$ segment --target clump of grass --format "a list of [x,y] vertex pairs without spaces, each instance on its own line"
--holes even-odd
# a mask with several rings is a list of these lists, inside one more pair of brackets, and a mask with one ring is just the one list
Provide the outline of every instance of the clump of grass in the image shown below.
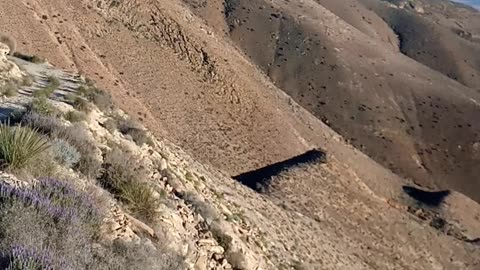
[[34,77],[30,75],[27,75],[23,77],[22,80],[21,84],[24,86],[32,86],[35,81]]
[[13,83],[9,82],[6,83],[6,84],[0,87],[0,96],[12,97],[18,95],[17,88]]
[[134,142],[139,146],[143,146],[145,144],[152,146],[155,145],[153,141],[145,129],[143,129],[139,123],[129,118],[127,119],[118,119],[118,124],[117,122],[118,129],[123,135],[127,135],[131,137]]
[[32,111],[43,115],[54,115],[58,113],[57,109],[51,104],[49,103],[48,99],[44,96],[39,96],[41,97],[34,98],[32,102],[31,102],[27,105],[27,109],[28,111]]
[[16,50],[16,41],[11,37],[7,35],[0,34],[0,43],[2,43],[6,44],[9,48],[10,52],[9,51],[9,55],[14,55],[14,54]]
[[42,97],[49,98],[60,85],[60,81],[56,77],[52,76],[48,76],[50,77],[47,77],[47,83],[42,89],[38,90],[33,93],[33,96],[38,98]]
[[63,125],[60,121],[60,119],[55,116],[51,115],[40,114],[40,113],[33,111],[28,111],[23,115],[21,120],[22,124],[28,126],[37,130],[45,134],[51,134],[59,130],[63,130]]
[[138,161],[138,158],[127,153],[122,152],[119,148],[114,149],[106,155],[104,163],[104,172],[100,180],[101,184],[119,199],[127,204],[128,208],[140,217],[146,220],[150,220],[154,217],[156,209],[158,205],[158,201],[153,192],[146,182],[147,175],[145,170]]
[[112,110],[113,106],[113,102],[111,97],[110,94],[97,88],[94,84],[93,81],[87,79],[87,83],[78,87],[77,92],[83,97],[97,106],[101,111],[106,112]]
[[46,139],[36,131],[27,127],[17,126],[13,127],[6,124],[0,124],[0,156],[1,162],[14,169],[20,169],[26,166],[31,160],[50,147]]
[[60,171],[59,169],[59,165],[56,160],[54,156],[53,152],[51,148],[49,148],[38,155],[28,163],[26,167],[20,170],[16,170],[13,172],[17,175],[24,175],[27,177],[32,177],[36,178],[45,177],[57,177]]
[[81,173],[86,176],[94,179],[100,176],[102,172],[102,161],[99,157],[98,150],[90,136],[83,125],[80,123],[76,123],[69,127],[59,130],[51,137],[63,139],[71,145],[77,149],[81,156],[80,160],[73,168]]
[[90,112],[91,108],[89,103],[88,100],[85,99],[81,97],[77,96],[74,100],[72,106],[76,109],[83,112]]
[[86,121],[87,117],[87,115],[83,112],[81,112],[73,110],[71,111],[70,111],[65,114],[64,113],[64,118],[68,121],[72,123]]
[[117,128],[117,123],[114,119],[110,118],[101,125],[111,133],[113,134],[115,130],[117,130],[118,126]]

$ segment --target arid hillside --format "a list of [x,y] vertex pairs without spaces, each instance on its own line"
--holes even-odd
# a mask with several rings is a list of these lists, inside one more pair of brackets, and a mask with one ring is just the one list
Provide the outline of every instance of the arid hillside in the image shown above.
[[[0,31],[16,40],[18,53],[0,59],[0,86],[8,85],[7,75],[15,71],[17,83],[30,75],[36,80],[31,87],[22,86],[17,96],[9,97],[2,87],[0,109],[2,120],[10,117],[26,98],[54,104],[64,109],[88,109],[78,125],[94,147],[81,154],[93,153],[101,175],[89,171],[90,166],[72,167],[73,179],[85,192],[91,187],[104,192],[113,206],[109,208],[113,238],[127,238],[143,247],[153,243],[154,253],[181,269],[209,270],[318,269],[441,269],[476,270],[480,264],[480,217],[478,176],[480,172],[480,112],[478,35],[479,29],[475,11],[455,5],[356,0],[255,1],[231,0],[28,0],[11,1],[1,0]],[[96,104],[97,86],[111,94],[114,102],[105,109],[80,102],[71,93]],[[122,184],[134,189],[151,188],[134,194],[147,194],[147,211],[126,195]],[[112,108],[117,106],[142,124],[122,128],[127,117]],[[53,120],[74,129],[72,115],[61,113]],[[23,176],[7,173],[4,178],[26,181]],[[64,132],[43,132],[53,141]],[[91,247],[96,247],[94,234],[89,234]],[[53,65],[33,63],[44,59]],[[153,134],[146,137],[143,125]],[[165,238],[158,238],[161,229],[165,231]],[[162,268],[146,261],[152,269]],[[108,121],[118,121],[114,129]]]
[[[428,1],[391,3],[383,1],[306,1],[299,3],[288,1],[219,1],[206,5],[186,0],[192,10],[217,27],[218,34],[229,38],[279,87],[310,112],[348,140],[356,147],[389,169],[422,185],[432,187],[452,188],[461,191],[478,200],[478,144],[480,132],[477,120],[480,116],[479,103],[480,46],[478,40],[480,17],[477,11],[444,2],[428,5]],[[218,19],[223,16],[227,28],[218,30]]]

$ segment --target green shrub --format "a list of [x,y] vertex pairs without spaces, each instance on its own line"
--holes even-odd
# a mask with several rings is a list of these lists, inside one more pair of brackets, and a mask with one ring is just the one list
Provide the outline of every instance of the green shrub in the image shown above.
[[68,168],[71,168],[79,162],[81,158],[81,155],[76,148],[69,143],[65,140],[59,138],[55,138],[51,143],[51,151],[56,161],[57,161],[62,165]]
[[46,139],[35,130],[25,127],[18,126],[16,127],[12,127],[6,124],[0,124],[0,160],[11,168],[18,169],[25,167],[31,160],[50,147]]
[[47,84],[41,89],[34,92],[33,95],[34,97],[38,98],[42,97],[49,98],[60,85],[60,81],[57,78],[53,76],[49,76],[48,78],[47,76]]
[[48,99],[44,96],[39,96],[41,97],[34,98],[33,101],[28,104],[27,109],[28,111],[32,111],[40,114],[47,115],[54,115],[58,113],[56,109],[53,105],[49,103]]
[[104,187],[114,194],[117,198],[126,203],[129,209],[140,217],[146,220],[150,220],[154,217],[156,209],[158,205],[158,200],[154,195],[152,190],[145,181],[147,177],[146,171],[137,160],[139,158],[123,152],[117,148],[116,148],[106,154],[104,165],[104,171],[102,176],[99,180]]
[[86,121],[87,117],[87,116],[84,112],[80,112],[72,110],[72,111],[67,112],[64,116],[64,118],[72,123]]
[[145,144],[152,146],[154,145],[153,141],[148,135],[147,131],[137,122],[129,118],[127,119],[121,119],[121,118],[117,120],[118,122],[118,128],[119,130],[122,134],[130,136],[135,143],[139,146],[141,146]]
[[52,136],[55,138],[60,138],[65,140],[71,144],[80,153],[81,157],[79,161],[73,168],[79,171],[87,177],[95,179],[101,175],[102,167],[102,162],[97,155],[97,148],[94,141],[90,137],[86,129],[79,123],[75,123],[75,124],[67,128],[58,131]]
[[79,97],[77,96],[74,100],[72,106],[76,109],[83,112],[90,112],[91,108],[89,103],[88,100],[84,99],[85,98]]
[[138,183],[131,181],[124,182],[117,182],[116,191],[119,199],[126,203],[131,211],[141,217],[147,220],[152,220],[155,215],[155,211],[158,206],[158,200],[155,196],[151,188],[145,183]]
[[110,94],[95,87],[93,82],[87,79],[87,83],[78,87],[77,91],[80,95],[84,97],[89,101],[96,105],[101,111],[105,112],[110,111],[113,107],[113,102],[111,97]]

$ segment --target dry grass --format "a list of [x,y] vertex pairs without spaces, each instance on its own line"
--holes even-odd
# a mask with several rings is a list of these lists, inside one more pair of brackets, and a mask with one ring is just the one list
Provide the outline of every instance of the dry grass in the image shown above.
[[146,171],[139,162],[139,158],[128,153],[122,152],[120,149],[116,148],[106,154],[104,164],[104,171],[102,177],[100,178],[100,182],[104,187],[115,195],[119,199],[124,202],[131,211],[141,218],[148,221],[153,219],[155,215],[155,211],[158,206],[158,200],[154,195],[154,193],[146,181],[147,177],[147,173]]

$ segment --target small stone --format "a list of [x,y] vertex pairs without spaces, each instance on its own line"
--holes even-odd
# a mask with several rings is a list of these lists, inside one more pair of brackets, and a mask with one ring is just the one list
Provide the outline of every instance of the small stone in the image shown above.
[[167,169],[168,167],[168,166],[167,162],[165,158],[161,158],[163,159],[160,161],[160,170],[162,171]]
[[224,254],[224,248],[221,246],[214,246],[209,250],[214,254]]

